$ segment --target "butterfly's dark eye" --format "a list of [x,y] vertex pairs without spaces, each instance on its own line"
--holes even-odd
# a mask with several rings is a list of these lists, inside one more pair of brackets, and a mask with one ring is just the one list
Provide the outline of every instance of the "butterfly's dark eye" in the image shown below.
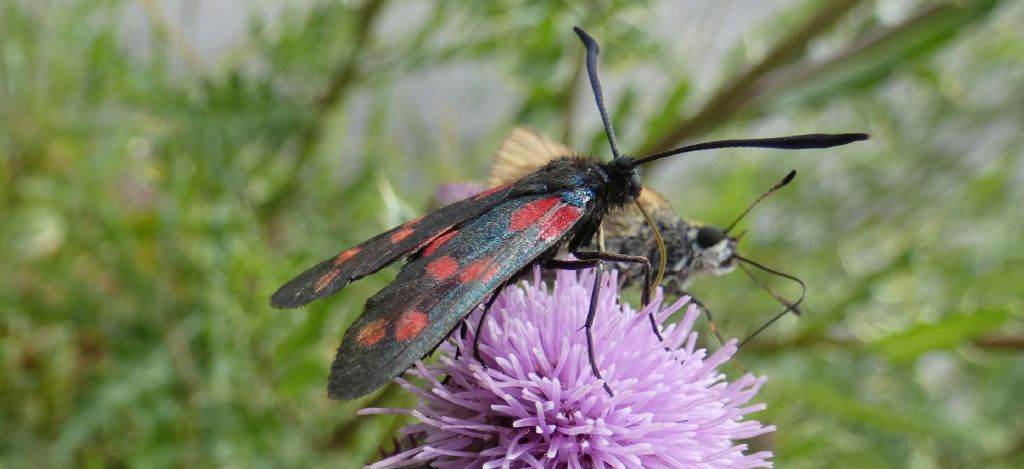
[[710,226],[700,227],[697,234],[696,242],[699,247],[704,248],[709,248],[717,244],[724,239],[726,235],[721,228]]

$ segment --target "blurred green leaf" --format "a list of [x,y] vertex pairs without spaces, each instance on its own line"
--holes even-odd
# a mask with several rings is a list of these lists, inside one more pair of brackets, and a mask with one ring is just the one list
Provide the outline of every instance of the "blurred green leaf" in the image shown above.
[[803,391],[800,398],[810,405],[834,417],[855,425],[868,427],[875,431],[911,437],[937,437],[956,443],[966,443],[962,434],[953,427],[948,426],[933,417],[927,408],[918,408],[902,407],[898,409],[879,405],[871,405],[860,399],[856,399],[842,390],[811,383],[804,383],[800,387]]
[[999,4],[999,0],[981,0],[968,2],[937,2],[928,6],[918,13],[898,24],[890,27],[880,27],[865,34],[847,48],[838,52],[821,63],[782,72],[780,77],[773,77],[764,84],[761,93],[766,96],[766,107],[790,107],[802,105],[807,102],[821,102],[842,93],[848,93],[877,84],[898,68],[904,68],[932,54],[966,31],[966,27],[977,21],[982,20]]
[[982,309],[973,311],[954,314],[933,324],[918,324],[908,330],[885,337],[870,345],[873,349],[894,361],[909,361],[928,351],[952,347],[968,339],[976,337],[996,329],[1003,325],[1009,317],[1009,311],[1001,309]]

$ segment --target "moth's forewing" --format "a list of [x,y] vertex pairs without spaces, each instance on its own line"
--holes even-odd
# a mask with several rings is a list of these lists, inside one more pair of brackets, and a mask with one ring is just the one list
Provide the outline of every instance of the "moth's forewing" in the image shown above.
[[484,213],[435,238],[407,263],[393,282],[369,299],[362,315],[350,326],[336,355],[329,382],[329,395],[334,398],[351,399],[373,391],[407,369],[418,359],[428,353],[452,331],[467,314],[506,281],[571,236],[575,225],[587,216],[594,194],[585,188],[577,188],[570,191],[511,197]]
[[508,196],[508,185],[496,187],[472,197],[441,208],[383,233],[327,259],[297,276],[278,289],[271,297],[270,303],[277,308],[295,308],[335,294],[350,282],[375,272],[399,259],[412,253],[457,224],[480,215],[496,205]]

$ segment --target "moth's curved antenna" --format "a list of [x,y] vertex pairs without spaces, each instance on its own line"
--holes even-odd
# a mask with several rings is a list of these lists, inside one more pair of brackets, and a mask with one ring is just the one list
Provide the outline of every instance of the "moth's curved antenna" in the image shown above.
[[617,145],[617,142],[611,121],[605,106],[602,89],[598,73],[597,58],[599,54],[599,46],[595,40],[587,33],[582,29],[578,27],[574,27],[573,29],[583,43],[586,49],[586,65],[589,79],[592,89],[603,123],[611,148],[614,158],[618,159],[622,157]]
[[864,133],[845,133],[841,134],[807,134],[773,138],[724,140],[694,144],[681,147],[652,155],[636,160],[636,165],[642,165],[660,159],[678,154],[697,151],[722,148],[748,147],[753,148],[766,148],[792,150],[826,148],[848,144],[857,141],[868,140],[870,136]]
[[[798,316],[801,314],[799,306],[803,301],[806,295],[807,288],[804,282],[798,278],[789,274],[767,267],[759,263],[744,257],[737,255],[733,256],[741,262],[740,266],[742,270],[779,302],[786,307],[738,344],[737,349],[741,348],[747,343],[770,326],[787,313],[791,311]],[[801,289],[801,293],[796,302],[791,302],[777,294],[759,281],[752,274],[742,263],[745,263],[764,271],[790,280],[798,284]]]
[[650,215],[639,201],[633,202],[643,216],[646,222],[651,228],[657,243],[659,251],[659,266],[655,281],[650,287],[650,295],[653,297],[654,290],[660,285],[663,280],[667,265],[667,252],[663,238],[657,226]]
[[797,174],[796,170],[791,170],[784,178],[766,191],[751,204],[724,230],[724,233],[728,234],[750,211],[762,201],[774,192],[790,183],[794,179]]

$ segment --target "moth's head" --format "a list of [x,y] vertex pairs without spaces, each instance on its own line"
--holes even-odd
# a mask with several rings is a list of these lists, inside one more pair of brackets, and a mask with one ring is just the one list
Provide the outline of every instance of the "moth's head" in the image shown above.
[[613,205],[622,205],[633,202],[639,197],[642,187],[642,183],[634,159],[629,157],[618,157],[607,163],[601,164],[601,167],[608,176],[608,192],[611,196],[610,198]]
[[721,275],[731,272],[737,265],[738,260],[736,256],[737,248],[737,239],[729,235],[722,229],[716,226],[705,225],[691,228],[689,235],[692,255],[691,268],[696,272],[708,273],[714,275]]

